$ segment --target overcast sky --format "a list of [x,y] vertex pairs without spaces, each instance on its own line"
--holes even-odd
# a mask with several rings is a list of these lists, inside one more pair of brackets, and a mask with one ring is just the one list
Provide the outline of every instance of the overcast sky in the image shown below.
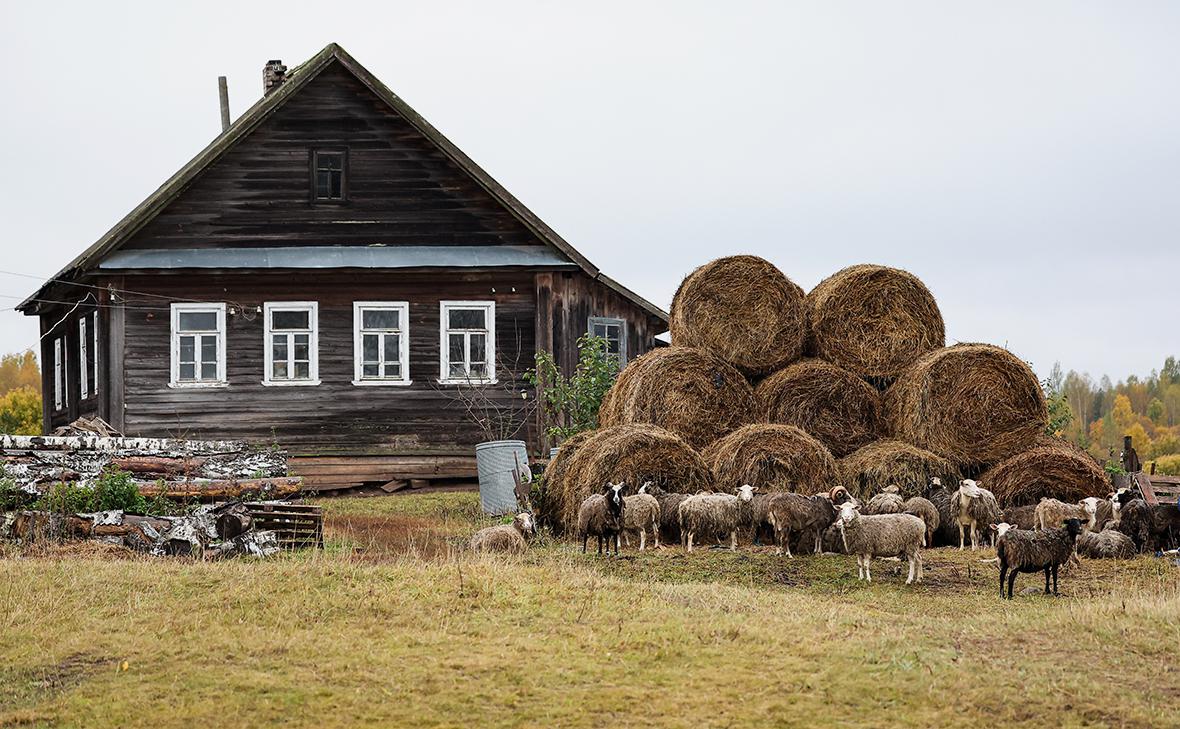
[[[1180,355],[1180,203],[1180,3],[962,2],[589,3],[574,11],[565,3],[176,3],[8,3],[0,21],[3,173],[0,177],[3,247],[0,270],[50,276],[103,233],[219,133],[216,76],[227,75],[234,117],[260,96],[264,61],[279,57],[292,66],[337,41],[604,271],[666,308],[682,275],[706,260],[736,252],[764,255],[806,289],[846,265],[869,261],[905,268],[922,278],[939,299],[950,340],[1004,344],[1046,374],[1053,363],[1117,379],[1159,367],[1167,354]],[[0,274],[0,352],[35,345],[38,325],[8,309],[37,287],[34,280]]]

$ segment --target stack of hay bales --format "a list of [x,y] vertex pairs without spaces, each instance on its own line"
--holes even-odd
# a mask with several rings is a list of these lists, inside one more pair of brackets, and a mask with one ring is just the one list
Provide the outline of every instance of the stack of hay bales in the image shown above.
[[600,431],[564,443],[547,476],[569,525],[580,501],[610,478],[627,480],[629,492],[650,479],[673,491],[730,490],[746,482],[767,491],[821,492],[841,483],[861,499],[894,484],[907,496],[919,495],[933,476],[953,487],[961,477],[976,477],[1006,505],[1033,503],[1043,495],[1070,500],[1106,492],[1103,472],[1086,453],[1043,438],[1048,414],[1040,384],[1030,367],[1005,349],[985,344],[945,345],[945,326],[933,294],[909,272],[877,265],[854,265],[827,278],[808,294],[767,261],[753,256],[722,257],[695,270],[682,282],[673,299],[670,323],[673,345],[638,357],[622,372],[600,409]]

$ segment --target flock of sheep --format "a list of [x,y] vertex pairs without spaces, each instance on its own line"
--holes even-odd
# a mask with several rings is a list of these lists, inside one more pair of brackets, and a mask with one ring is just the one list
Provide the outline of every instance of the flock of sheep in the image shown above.
[[[1034,507],[1018,507],[1002,511],[992,493],[968,478],[952,491],[933,477],[921,497],[903,499],[892,486],[861,504],[842,486],[810,496],[793,493],[762,493],[745,484],[734,493],[702,492],[693,495],[669,492],[647,481],[634,495],[622,496],[624,483],[610,483],[584,500],[579,511],[576,535],[586,553],[591,536],[597,539],[598,554],[620,553],[621,541],[638,535],[638,550],[645,551],[649,536],[656,548],[667,543],[681,543],[688,552],[702,543],[726,544],[736,551],[739,534],[748,532],[756,546],[766,537],[773,541],[777,553],[792,556],[791,550],[813,553],[836,552],[857,556],[858,578],[871,581],[871,560],[875,557],[905,559],[908,563],[907,584],[923,580],[922,548],[943,544],[976,550],[985,539],[995,546],[1000,572],[1001,594],[1011,598],[1016,574],[1045,572],[1045,593],[1057,593],[1058,567],[1079,558],[1129,558],[1140,552],[1173,548],[1180,529],[1180,510],[1174,504],[1151,506],[1126,488],[1104,498],[1090,497],[1073,504],[1046,498]],[[531,514],[522,511],[511,524],[483,528],[470,540],[473,551],[523,553],[536,529]]]

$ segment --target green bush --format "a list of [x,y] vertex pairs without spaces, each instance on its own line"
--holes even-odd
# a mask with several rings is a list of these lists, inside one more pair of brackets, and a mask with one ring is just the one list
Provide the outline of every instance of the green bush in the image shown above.
[[598,414],[601,403],[619,372],[618,356],[609,353],[606,339],[588,334],[578,338],[579,361],[573,374],[566,378],[550,352],[537,352],[535,358],[536,368],[524,373],[524,379],[537,388],[541,394],[546,434],[559,441],[598,426]]
[[39,509],[61,513],[80,513],[115,510],[141,514],[147,510],[147,502],[141,494],[131,475],[126,472],[114,469],[103,472],[92,485],[76,483],[56,483],[44,494],[38,502]]

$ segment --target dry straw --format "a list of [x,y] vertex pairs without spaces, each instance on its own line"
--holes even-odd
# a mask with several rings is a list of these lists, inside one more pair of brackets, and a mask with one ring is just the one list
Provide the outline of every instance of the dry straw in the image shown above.
[[560,463],[567,446],[563,445],[555,462],[560,468],[559,477],[548,484],[551,496],[555,501],[555,513],[567,533],[575,527],[579,508],[585,498],[600,491],[608,482],[626,482],[625,495],[633,494],[646,481],[650,481],[670,491],[692,493],[712,487],[711,473],[699,454],[680,438],[666,430],[650,425],[623,425],[594,431],[578,444],[568,462]]
[[1006,350],[987,344],[962,344],[928,353],[902,375],[886,394],[887,425],[894,436],[944,457],[961,469],[974,469],[995,464],[1032,446],[1044,431],[1047,423],[1047,408],[1039,382],[1029,366]]
[[828,492],[836,482],[838,470],[835,458],[819,441],[798,428],[790,425],[755,424],[744,427],[722,438],[705,449],[702,455],[712,470],[718,490],[731,490],[748,483],[764,491],[787,491],[805,493]]
[[883,423],[883,407],[879,392],[855,374],[817,359],[810,359],[793,364],[763,380],[755,390],[767,422],[797,426],[817,439],[837,456],[845,455],[879,438]]
[[718,259],[696,269],[682,282],[673,299],[670,320],[671,339],[675,345],[709,349],[748,375],[766,374],[785,365],[801,356],[805,329],[803,302],[803,291],[772,264],[757,256],[741,255]]
[[926,352],[943,346],[945,342],[944,322],[933,295],[919,279],[906,271],[875,265],[857,265],[842,270],[825,279],[806,296],[805,305],[808,319],[809,347],[815,355],[859,375],[884,382],[890,381]]
[[981,476],[981,485],[993,492],[1003,507],[1034,505],[1042,498],[1049,497],[1072,503],[1091,496],[1104,497],[1111,489],[1105,470],[1087,453],[1074,445],[1058,438],[1041,438],[1036,446],[1001,462]]
[[603,427],[637,423],[648,423],[664,428],[683,438],[694,448],[700,448],[743,425],[761,419],[752,388],[742,374],[718,356],[700,349],[675,346],[653,350],[630,363],[619,376],[600,408],[599,421]]
[[933,453],[897,440],[882,440],[868,445],[841,459],[839,463],[842,482],[852,495],[863,501],[880,492],[887,486],[896,485],[904,497],[921,496],[932,478],[937,477],[950,489],[956,488],[960,477],[958,472],[949,461]]

